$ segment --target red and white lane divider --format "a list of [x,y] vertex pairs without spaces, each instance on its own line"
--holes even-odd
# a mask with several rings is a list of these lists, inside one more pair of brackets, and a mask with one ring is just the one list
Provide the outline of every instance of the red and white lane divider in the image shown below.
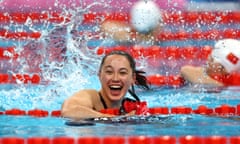
[[[184,85],[185,84],[185,80],[179,75],[170,75],[166,76],[164,75],[157,74],[153,75],[147,76],[148,81],[153,85],[160,86],[165,86],[180,87]],[[240,86],[240,73],[233,73],[229,75],[229,76],[222,78],[224,79],[224,82],[225,86]],[[217,75],[216,76],[217,78]]]
[[[10,74],[0,73],[0,84],[40,84],[41,82],[41,76],[38,74]],[[148,83],[155,86],[162,86],[177,87],[175,88],[180,87],[185,85],[185,80],[179,75],[164,75],[156,74],[154,75],[150,75],[146,76],[147,78]],[[231,75],[226,79],[228,83],[225,84],[228,86],[240,86],[240,73],[236,73]]]
[[[168,31],[164,30],[157,35],[156,39],[160,41],[180,40],[216,40],[225,38],[229,38],[240,39],[240,31],[239,29],[227,28],[228,29],[220,30],[215,29],[209,30],[201,30],[197,29],[189,31],[182,30],[176,31]],[[0,30],[0,36],[1,38],[10,39],[24,40],[27,39],[39,39],[41,36],[41,32],[37,31],[38,32],[33,32],[19,31],[15,32],[4,29]],[[79,35],[86,34],[90,36],[97,36],[94,38],[98,39],[99,37],[99,33],[93,32],[79,32]]]
[[[101,55],[106,54],[114,50],[120,50],[129,52],[134,58],[144,57],[148,58],[165,59],[170,59],[168,58],[175,59],[194,59],[198,58],[200,60],[206,60],[211,52],[213,47],[209,46],[196,47],[194,46],[180,47],[170,46],[166,47],[154,46],[142,47],[144,46],[115,46],[113,47],[99,47],[96,52],[97,55]],[[0,47],[0,59],[5,60],[16,59],[20,56],[22,56],[20,54],[16,52],[15,47]]]
[[2,38],[9,39],[13,39],[13,40],[15,39],[19,40],[32,39],[37,39],[41,37],[41,32],[28,32],[24,31],[14,32],[8,30],[2,29],[0,31],[0,37]]
[[218,135],[202,136],[189,135],[176,137],[176,136],[167,135],[157,136],[146,136],[142,135],[138,136],[119,136],[113,135],[111,136],[105,136],[99,137],[95,136],[75,137],[64,136],[58,137],[31,137],[27,138],[17,137],[11,136],[13,137],[4,137],[0,138],[0,140],[1,144],[239,144],[240,142],[240,136],[222,136]]
[[4,60],[17,59],[18,57],[18,55],[15,50],[15,47],[0,47],[0,59]]
[[[163,115],[167,115],[172,114],[170,115],[177,114],[196,114],[212,116],[221,116],[225,117],[232,116],[240,116],[240,104],[236,105],[238,106],[232,106],[227,104],[223,104],[219,106],[214,108],[211,108],[205,105],[201,105],[194,109],[190,107],[184,106],[179,106],[168,108],[170,107],[154,107],[148,108],[148,113],[152,115],[159,115],[159,114]],[[24,116],[45,117],[51,116],[54,117],[60,117],[61,115],[61,111],[59,110],[54,110],[50,112],[46,110],[38,109],[34,109],[26,111],[21,109],[15,108],[7,110],[3,111],[0,111],[0,115],[5,115],[20,116]],[[119,109],[105,109],[103,110],[99,111],[106,114],[120,115],[119,114]]]
[[[161,114],[198,114],[213,116],[239,116],[240,114],[240,105],[235,106],[231,106],[226,104],[224,104],[220,106],[215,108],[210,108],[204,105],[200,105],[197,109],[193,109],[190,107],[183,106],[171,107],[172,108],[164,107],[157,107],[149,108],[148,112],[152,115]],[[105,109],[101,111],[103,113],[117,115],[119,115],[119,110],[117,109]]]
[[41,76],[38,74],[10,74],[0,73],[0,84],[30,84],[28,83],[33,84],[40,84],[41,80]]
[[[0,73],[0,84],[40,84],[41,82],[41,76],[38,74],[10,74]],[[149,75],[145,77],[147,77],[148,84],[149,83],[154,86],[162,86],[177,87],[175,88],[180,87],[185,85],[185,80],[179,75],[164,75],[157,74],[153,75]],[[228,83],[225,84],[228,86],[240,86],[240,74],[238,73],[237,73],[229,76],[228,79],[226,79]]]
[[27,20],[31,20],[34,23],[48,22],[57,23],[61,23],[65,21],[69,21],[70,16],[68,15],[64,15],[59,12],[6,12],[4,13],[0,13],[0,23],[8,23],[13,22],[22,24],[26,22]]
[[[227,24],[231,23],[232,24],[239,24],[240,22],[240,11],[163,11],[163,19],[164,23],[169,24],[196,24],[196,22],[199,22],[199,24],[207,25],[212,24]],[[54,12],[49,11],[45,12],[12,12],[0,13],[0,23],[8,23],[12,22],[19,23],[25,23],[29,18],[32,22],[37,23],[47,21],[49,22],[56,23],[68,22],[71,19],[71,15],[62,13],[60,12]],[[124,21],[128,22],[130,20],[130,16],[129,13],[125,13],[123,12],[119,13],[117,12],[107,13],[95,12],[91,12],[83,15],[83,23],[91,24],[92,23],[100,22],[105,19],[111,20]]]
[[[41,82],[41,76],[38,74],[10,74],[0,73],[0,84],[40,84]],[[169,76],[157,75],[159,74],[155,75],[147,76],[147,78],[148,82],[152,85],[160,86],[164,86],[179,87],[183,85],[184,84],[184,80],[179,76],[175,76],[173,75]]]
[[167,47],[151,46],[147,47],[139,46],[117,46],[113,47],[99,47],[96,52],[97,55],[101,55],[110,53],[111,51],[116,50],[126,51],[130,53],[134,58],[140,58],[142,57],[160,59],[158,60],[167,59],[191,59],[206,60],[211,52],[212,51],[212,47],[211,46],[195,47],[194,46],[182,47],[169,46]]

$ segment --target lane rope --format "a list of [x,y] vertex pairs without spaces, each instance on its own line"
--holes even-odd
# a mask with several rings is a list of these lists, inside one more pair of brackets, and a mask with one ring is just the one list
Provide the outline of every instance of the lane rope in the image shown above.
[[[240,116],[240,104],[234,106],[226,104],[223,104],[214,108],[211,108],[205,105],[200,105],[195,109],[185,106],[165,107],[152,107],[148,108],[148,113],[151,115],[165,115],[184,114],[196,114],[212,116],[221,116],[225,117],[232,116]],[[34,109],[26,111],[21,109],[15,108],[11,109],[9,109],[4,111],[0,111],[0,114],[3,115],[23,116],[43,117],[47,117],[49,116],[56,117],[60,117],[61,115],[61,111],[59,110],[54,110],[49,112],[49,111],[41,109]],[[104,109],[99,112],[107,114],[119,115],[119,109]]]
[[[183,40],[216,40],[226,38],[240,39],[240,29],[236,28],[229,28],[221,30],[216,29],[208,30],[192,29],[191,31],[185,30],[170,31],[166,30],[161,31],[156,37],[155,39],[160,41],[164,41]],[[38,32],[19,31],[12,31],[4,29],[1,29],[0,32],[0,37],[6,39],[20,40],[33,39],[37,39],[41,38],[41,32],[37,31]],[[95,39],[99,39],[100,38],[99,34],[101,33],[97,32],[85,32],[79,31],[79,35],[83,35],[94,36]]]
[[111,136],[102,136],[104,137],[96,136],[72,137],[68,136],[52,137],[31,137],[27,138],[17,137],[11,136],[13,137],[4,137],[0,138],[0,142],[3,144],[239,144],[240,142],[240,136],[221,136],[221,135],[203,136],[190,135],[182,136],[173,136],[169,135],[155,136],[142,136],[144,135],[136,136],[119,136],[113,135]]
[[[240,22],[240,11],[163,11],[163,15],[162,15],[164,23],[169,24],[193,24],[193,26],[197,22],[204,25],[214,24],[218,23],[219,24],[239,24]],[[12,12],[0,13],[0,23],[8,23],[12,22],[19,23],[25,23],[29,18],[32,22],[37,23],[47,21],[55,23],[69,22],[70,18],[71,20],[71,15],[62,13],[63,12],[55,12],[48,11],[44,12]],[[126,21],[126,22],[130,20],[130,18],[129,13],[123,12],[119,13],[117,12],[107,13],[95,12],[91,12],[83,15],[83,23],[88,24],[94,23],[98,23],[102,20],[105,19],[109,20]]]

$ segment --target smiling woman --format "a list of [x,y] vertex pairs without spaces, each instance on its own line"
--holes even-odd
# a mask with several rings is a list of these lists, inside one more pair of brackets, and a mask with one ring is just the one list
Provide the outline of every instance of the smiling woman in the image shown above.
[[[98,75],[101,83],[101,88],[99,91],[91,89],[87,89],[81,90],[69,98],[64,101],[61,112],[63,117],[84,119],[84,118],[107,117],[112,117],[115,115],[109,115],[98,112],[103,109],[115,108],[123,110],[121,113],[125,113],[121,106],[122,106],[122,102],[126,102],[125,96],[128,91],[134,98],[136,102],[140,102],[139,98],[135,93],[134,86],[135,84],[141,88],[145,89],[149,89],[147,82],[147,80],[143,74],[145,72],[136,70],[135,62],[131,55],[126,52],[120,51],[113,51],[103,57],[100,67]],[[143,114],[147,111],[141,110],[141,113]],[[136,111],[131,111],[131,114],[135,114]]]

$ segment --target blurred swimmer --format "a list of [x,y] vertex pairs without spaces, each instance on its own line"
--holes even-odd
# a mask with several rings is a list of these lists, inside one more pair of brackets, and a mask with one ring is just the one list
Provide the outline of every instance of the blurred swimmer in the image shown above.
[[197,67],[188,65],[181,68],[181,74],[183,78],[191,83],[196,84],[207,84],[221,86],[227,85],[231,83],[231,81],[229,81],[229,78],[232,73],[240,72],[240,41],[233,39],[225,39],[217,41],[208,59],[207,63],[205,67]]
[[147,46],[155,44],[157,39],[157,36],[161,30],[162,26],[163,26],[162,15],[161,11],[156,3],[155,3],[151,0],[139,0],[139,1],[135,3],[131,9],[130,14],[130,22],[131,23],[127,22],[112,20],[106,20],[102,23],[101,27],[101,31],[103,32],[105,36],[107,36],[111,38],[115,41],[122,44],[126,43],[127,44],[131,43],[129,44],[145,45]]

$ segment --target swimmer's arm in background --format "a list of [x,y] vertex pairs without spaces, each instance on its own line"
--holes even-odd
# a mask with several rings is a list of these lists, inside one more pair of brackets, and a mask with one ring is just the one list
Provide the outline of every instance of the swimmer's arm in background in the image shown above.
[[103,22],[101,26],[101,30],[104,34],[104,36],[108,37],[120,42],[129,42],[131,39],[131,37],[134,32],[131,31],[131,28],[128,23],[121,21],[109,20],[107,20]]
[[84,119],[91,118],[108,117],[113,117],[113,115],[104,114],[97,111],[93,109],[94,105],[93,103],[92,96],[87,90],[83,90],[76,93],[72,96],[64,101],[63,105],[62,106],[61,113],[62,117],[70,118],[75,119]]
[[205,75],[204,68],[202,67],[196,67],[188,65],[184,66],[183,66],[180,71],[181,75],[184,79],[185,80],[193,84],[205,84],[219,86],[223,86],[223,84],[213,79],[206,74]]

